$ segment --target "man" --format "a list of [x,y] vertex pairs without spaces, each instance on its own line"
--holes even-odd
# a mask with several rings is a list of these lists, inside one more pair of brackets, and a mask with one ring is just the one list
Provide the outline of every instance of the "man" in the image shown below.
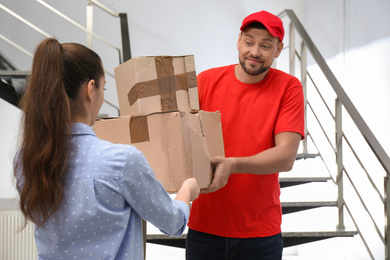
[[192,205],[190,216],[186,248],[186,256],[188,260],[201,259],[273,259],[282,259],[283,241],[281,234],[281,222],[282,214],[280,200],[279,172],[291,170],[295,160],[300,141],[304,138],[304,103],[302,86],[298,79],[281,71],[270,68],[274,58],[279,56],[283,48],[284,29],[281,19],[265,10],[250,15],[243,20],[237,44],[239,56],[239,64],[210,69],[198,75],[198,85],[201,110],[221,112],[222,125],[226,157],[217,157],[212,159],[215,169],[214,178],[210,186]]

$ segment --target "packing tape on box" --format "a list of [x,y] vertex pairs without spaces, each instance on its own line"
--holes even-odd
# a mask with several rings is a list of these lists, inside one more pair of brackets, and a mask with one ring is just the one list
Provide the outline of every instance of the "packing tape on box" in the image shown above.
[[147,116],[132,116],[130,120],[129,125],[131,136],[131,143],[136,143],[149,141],[149,134]]
[[155,56],[155,63],[157,75],[157,79],[153,80],[136,83],[131,89],[128,94],[128,100],[130,105],[132,105],[139,99],[159,95],[161,95],[161,99],[162,111],[169,111],[178,109],[176,95],[176,91],[181,90],[187,90],[191,88],[197,87],[196,80],[196,72],[192,71],[175,75],[171,56]]
[[172,62],[172,57],[166,56],[155,56],[155,62],[157,77],[158,85],[160,93],[161,99],[161,111],[167,111],[172,110],[178,108],[176,94],[176,82],[174,76],[174,68]]

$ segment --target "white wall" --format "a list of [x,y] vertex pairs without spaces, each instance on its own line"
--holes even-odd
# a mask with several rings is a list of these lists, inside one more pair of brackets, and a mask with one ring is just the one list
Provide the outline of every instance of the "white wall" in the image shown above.
[[14,199],[18,196],[14,185],[9,185],[14,183],[13,176],[13,158],[16,151],[17,141],[18,141],[20,125],[21,111],[2,99],[0,99],[0,141],[1,145],[0,154],[0,163],[1,167],[0,176],[0,210],[5,209],[18,209],[18,202]]

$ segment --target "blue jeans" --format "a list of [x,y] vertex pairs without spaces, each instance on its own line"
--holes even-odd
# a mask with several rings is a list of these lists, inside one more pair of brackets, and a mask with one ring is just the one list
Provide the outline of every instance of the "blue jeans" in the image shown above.
[[189,260],[247,260],[282,260],[283,240],[281,233],[270,237],[248,238],[230,238],[217,236],[189,229],[188,232],[186,242],[186,259]]

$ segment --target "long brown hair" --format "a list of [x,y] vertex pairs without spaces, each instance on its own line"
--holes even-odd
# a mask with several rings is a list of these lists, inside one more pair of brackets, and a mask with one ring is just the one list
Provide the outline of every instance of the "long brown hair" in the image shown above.
[[96,53],[84,46],[76,43],[61,44],[55,39],[46,39],[38,45],[33,60],[31,76],[25,93],[20,104],[24,114],[22,119],[23,129],[21,140],[20,150],[15,160],[14,174],[17,182],[17,186],[20,196],[20,208],[25,217],[39,226],[44,224],[60,206],[63,196],[70,143],[70,133],[72,125],[72,119],[80,111],[81,105],[76,101],[82,85],[92,79],[97,82],[104,73],[100,57]]

